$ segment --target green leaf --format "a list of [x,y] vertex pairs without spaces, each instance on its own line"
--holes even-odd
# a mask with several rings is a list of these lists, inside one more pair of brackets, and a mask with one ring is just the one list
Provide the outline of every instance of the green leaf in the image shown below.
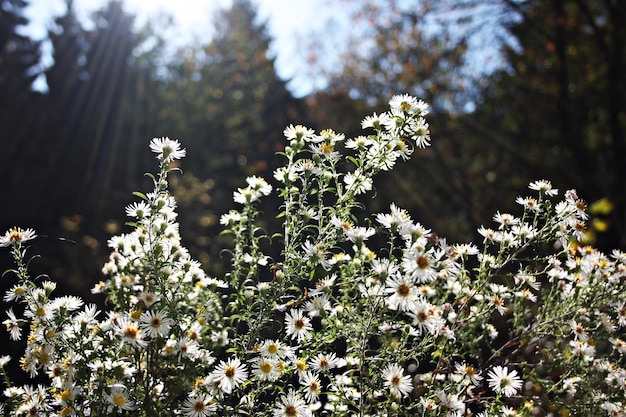
[[133,195],[138,197],[146,201],[148,201],[148,199],[146,195],[140,192],[136,191],[132,193]]
[[347,157],[346,155],[346,159],[353,163],[358,167],[362,166],[361,165],[360,161],[354,157],[348,155]]

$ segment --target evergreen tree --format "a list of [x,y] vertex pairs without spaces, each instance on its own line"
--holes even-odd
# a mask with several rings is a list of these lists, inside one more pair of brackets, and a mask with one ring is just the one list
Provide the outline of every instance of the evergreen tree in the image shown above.
[[[48,164],[51,174],[46,186],[56,191],[50,203],[58,217],[76,215],[86,219],[83,232],[94,233],[101,230],[102,224],[112,216],[111,210],[120,205],[134,183],[128,183],[129,179],[141,178],[142,172],[133,159],[138,155],[138,147],[149,139],[128,135],[136,117],[139,105],[136,101],[138,70],[133,54],[139,43],[134,26],[134,17],[125,12],[121,1],[110,1],[92,16],[94,28],[86,31],[74,16],[73,1],[68,1],[66,14],[58,18],[50,36],[53,46],[54,65],[46,72],[49,88],[48,105],[51,110],[48,123],[55,140],[49,144]],[[58,184],[63,184],[61,192]]]
[[[99,275],[101,252],[107,250],[96,243],[106,240],[122,220],[124,206],[131,192],[136,190],[147,165],[136,161],[149,159],[145,151],[149,138],[131,134],[136,133],[131,126],[138,114],[137,87],[138,72],[133,53],[138,43],[134,27],[134,17],[124,12],[121,1],[111,1],[93,15],[94,28],[87,31],[76,18],[73,0],[67,0],[67,11],[56,20],[49,33],[53,49],[53,64],[46,72],[48,92],[45,98],[47,135],[39,141],[36,154],[30,160],[30,170],[36,173],[37,183],[27,187],[34,200],[25,210],[38,218],[38,223],[27,222],[48,234],[65,238],[64,243],[58,243],[56,257],[64,268],[55,272],[65,277],[66,282],[87,293]],[[41,210],[41,201],[46,201],[46,210]]]
[[[283,149],[285,142],[282,130],[291,123],[300,122],[301,105],[287,89],[286,82],[277,76],[274,59],[269,52],[271,40],[263,23],[258,21],[254,7],[248,0],[235,0],[230,8],[218,12],[215,17],[215,33],[212,41],[200,48],[189,48],[177,55],[182,58],[179,64],[172,67],[171,74],[173,86],[169,96],[171,100],[168,111],[173,122],[171,130],[188,148],[188,156],[184,161],[185,170],[192,173],[202,181],[211,179],[214,185],[211,191],[211,210],[218,217],[233,207],[232,192],[242,186],[247,175],[259,175],[271,177],[272,170],[284,162],[275,153]],[[214,218],[192,232],[208,245],[203,236],[215,236],[219,230]],[[213,260],[219,255],[212,253]]]
[[235,0],[230,9],[220,12],[215,19],[215,39],[203,49],[206,61],[201,71],[200,88],[206,89],[203,93],[207,98],[204,107],[209,136],[202,139],[200,158],[209,161],[216,151],[220,156],[213,166],[207,166],[210,176],[219,180],[226,180],[233,175],[239,182],[244,175],[271,173],[276,164],[275,152],[282,149],[284,142],[282,131],[289,121],[294,120],[295,101],[286,87],[286,82],[278,78],[275,69],[275,58],[269,55],[270,40],[265,24],[257,22],[256,11],[248,0]]
[[40,163],[34,164],[41,173],[40,177],[47,180],[40,185],[40,193],[48,202],[49,224],[56,224],[62,215],[76,214],[70,209],[78,195],[81,183],[79,172],[85,169],[81,156],[84,148],[78,151],[78,147],[88,142],[88,138],[79,139],[78,125],[84,116],[85,92],[88,88],[89,75],[86,64],[88,45],[87,32],[76,17],[73,0],[66,0],[67,9],[64,14],[56,18],[48,33],[53,50],[53,64],[45,72],[48,89],[46,97],[46,125],[49,137],[39,145]]
[[2,208],[2,224],[17,220],[17,216],[24,207],[18,203],[25,194],[23,189],[24,171],[12,169],[19,164],[24,165],[34,147],[32,140],[40,121],[41,109],[41,95],[33,91],[33,83],[39,74],[40,54],[40,43],[19,32],[29,22],[24,16],[24,9],[28,6],[28,2],[23,0],[0,0],[0,140],[2,144],[2,152],[0,152],[0,174],[3,183],[1,200],[5,202]]
[[105,7],[94,15],[93,20],[96,26],[87,36],[88,46],[86,57],[86,69],[88,76],[88,86],[81,90],[83,110],[77,129],[80,153],[85,169],[82,175],[82,200],[77,207],[77,212],[88,212],[98,220],[106,219],[105,213],[112,202],[103,201],[101,195],[106,194],[115,199],[108,191],[117,190],[124,192],[128,190],[118,188],[129,175],[126,170],[128,160],[136,156],[134,152],[137,138],[127,137],[128,125],[133,116],[131,98],[135,83],[135,71],[132,51],[138,46],[134,30],[134,17],[124,12],[122,1],[110,1]]

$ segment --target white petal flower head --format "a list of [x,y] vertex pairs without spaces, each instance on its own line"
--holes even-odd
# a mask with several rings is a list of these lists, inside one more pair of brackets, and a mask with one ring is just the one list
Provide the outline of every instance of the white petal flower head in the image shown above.
[[273,174],[274,178],[278,181],[282,183],[291,183],[297,179],[297,175],[294,169],[291,165],[290,167],[280,167],[275,170]]
[[413,278],[407,275],[403,275],[398,273],[388,278],[385,283],[386,287],[384,292],[389,295],[386,300],[388,307],[393,310],[408,311],[412,309],[414,303],[416,302],[418,293]]
[[321,372],[326,372],[333,368],[340,367],[343,363],[336,355],[336,354],[332,352],[327,354],[325,353],[320,353],[315,357],[311,359],[310,363],[311,369]]
[[435,267],[437,254],[432,249],[432,248],[426,251],[420,245],[407,250],[404,255],[402,265],[403,271],[413,277],[415,277],[419,283],[427,283],[433,281],[437,276]]
[[340,133],[336,133],[333,129],[326,129],[321,131],[319,135],[312,138],[311,142],[317,143],[321,142],[329,144],[334,144],[345,139],[345,135]]
[[317,317],[324,316],[332,310],[332,306],[326,294],[322,293],[313,296],[310,300],[305,303],[305,309],[309,317]]
[[186,399],[183,405],[183,412],[186,417],[205,417],[211,415],[217,408],[212,397],[204,395],[198,396],[191,396]]
[[1,322],[6,326],[7,332],[9,332],[11,340],[17,341],[21,339],[22,331],[20,325],[20,323],[14,313],[11,307],[5,312],[9,318]]
[[361,243],[369,238],[375,234],[375,229],[369,227],[365,227],[360,226],[354,227],[349,229],[344,232],[347,238],[352,242]]
[[140,328],[138,323],[128,318],[124,317],[120,317],[117,321],[116,325],[114,326],[114,330],[117,332],[124,342],[131,344],[133,346],[141,348],[145,347],[147,343],[143,338],[143,332]]
[[304,314],[303,310],[299,309],[293,309],[286,315],[285,320],[286,331],[289,336],[293,339],[297,339],[299,342],[308,338],[311,334],[312,329],[312,325],[309,318]]
[[4,368],[5,365],[11,360],[11,356],[9,355],[2,355],[4,356],[0,357],[0,369]]
[[516,370],[512,370],[509,372],[508,368],[501,366],[495,366],[488,372],[488,381],[490,388],[494,390],[498,394],[502,393],[504,396],[509,397],[514,395],[522,388],[522,381]]
[[237,358],[230,358],[227,362],[221,361],[211,376],[211,380],[214,381],[221,391],[227,394],[229,394],[235,389],[248,379],[248,374],[245,365]]
[[345,143],[345,147],[348,149],[360,149],[362,150],[367,148],[372,145],[375,141],[365,136],[361,135],[354,138],[348,139]]
[[372,179],[364,174],[359,170],[358,170],[353,173],[349,173],[345,174],[344,178],[344,182],[347,188],[353,190],[355,194],[363,194],[372,189],[373,185]]
[[383,130],[389,130],[395,127],[395,122],[387,113],[383,113],[379,115],[375,112],[373,115],[367,116],[362,121],[361,125],[363,129],[372,128],[378,131]]
[[550,181],[544,180],[540,180],[529,183],[529,189],[533,190],[538,191],[549,196],[556,196],[558,193],[558,189],[553,189]]
[[398,207],[392,202],[390,208],[392,213],[386,214],[376,214],[376,220],[387,229],[394,231],[398,230],[401,227],[411,223],[411,218],[406,210]]
[[245,204],[253,202],[258,200],[261,195],[250,186],[243,188],[238,188],[238,190],[233,193],[233,200],[237,203],[241,204]]
[[400,111],[408,113],[415,113],[420,110],[420,103],[416,98],[411,96],[407,94],[401,95],[395,95],[390,99],[389,104],[391,110]]
[[126,207],[125,211],[127,216],[132,217],[139,219],[142,219],[150,215],[150,206],[144,201],[136,202]]
[[259,353],[264,357],[269,358],[282,359],[292,357],[294,353],[292,349],[278,340],[267,339],[263,342],[259,348]]
[[280,365],[277,359],[264,357],[258,357],[253,363],[252,370],[252,374],[261,380],[268,381],[274,381],[278,379],[281,375],[281,370]]
[[499,229],[502,230],[502,229],[516,225],[520,223],[520,219],[508,213],[500,213],[499,211],[493,216],[493,220],[497,223],[500,224]]
[[7,231],[4,236],[0,236],[0,247],[15,246],[21,246],[21,244],[29,240],[33,239],[37,236],[34,230],[29,228],[24,230],[24,229],[18,227],[16,228],[12,228]]
[[177,140],[174,140],[167,137],[160,138],[154,138],[150,143],[150,149],[155,153],[157,153],[157,159],[161,160],[162,162],[167,163],[180,159],[186,156],[186,151]]
[[301,125],[291,125],[284,129],[284,136],[288,139],[293,139],[297,141],[309,141],[315,134],[314,130]]
[[109,403],[114,407],[120,410],[132,410],[136,408],[135,403],[129,397],[128,392],[123,385],[116,384],[111,387],[111,392],[106,397]]
[[382,372],[383,383],[385,387],[389,389],[392,395],[398,397],[406,396],[411,392],[413,388],[410,376],[404,374],[403,368],[397,364],[390,364]]
[[310,411],[305,401],[293,390],[291,390],[285,395],[281,395],[279,402],[275,406],[273,413],[273,417],[307,417],[311,415]]
[[455,374],[458,375],[458,379],[467,383],[474,385],[478,385],[483,378],[479,373],[479,371],[471,365],[464,363],[455,363]]
[[300,383],[305,389],[305,396],[306,400],[310,403],[314,403],[318,398],[323,388],[319,377],[315,372],[305,371],[300,378]]
[[140,315],[140,327],[147,337],[151,338],[164,337],[168,335],[171,327],[174,322],[171,318],[167,317],[166,313],[162,311],[146,311]]
[[251,176],[246,178],[246,182],[247,182],[249,187],[254,190],[263,195],[266,196],[270,194],[272,190],[272,186],[267,183],[265,179],[257,176]]

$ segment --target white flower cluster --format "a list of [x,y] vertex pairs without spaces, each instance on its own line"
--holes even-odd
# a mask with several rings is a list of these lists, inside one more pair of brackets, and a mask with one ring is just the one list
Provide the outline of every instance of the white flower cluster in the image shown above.
[[[233,196],[239,208],[222,215],[220,222],[232,236],[231,268],[222,280],[208,277],[181,244],[175,202],[166,188],[172,162],[186,155],[179,142],[168,138],[154,139],[150,145],[160,163],[160,174],[154,178],[154,190],[126,208],[133,231],[108,240],[112,252],[102,271],[109,277],[92,290],[105,295],[112,308],[104,314],[74,296],[51,297],[56,284],[29,278],[25,243],[37,237],[32,229],[11,229],[0,240],[0,245],[12,248],[18,282],[5,293],[4,301],[12,304],[3,323],[12,339],[19,340],[28,328],[27,345],[19,366],[31,375],[46,374],[48,385],[6,386],[4,392],[7,415],[63,416],[68,415],[181,415],[185,416],[246,415],[282,417],[396,415],[460,416],[525,415],[567,411],[574,415],[621,415],[626,413],[626,253],[615,249],[609,256],[580,242],[587,218],[583,204],[574,191],[567,191],[561,201],[549,180],[530,183],[531,196],[517,197],[522,215],[496,212],[493,227],[480,227],[481,243],[449,244],[393,203],[387,212],[365,217],[358,196],[373,188],[373,176],[430,144],[426,103],[401,94],[390,99],[390,111],[365,118],[361,125],[374,133],[350,139],[327,128],[319,133],[299,125],[285,128],[287,165],[275,171],[283,229],[269,238],[259,224],[258,201],[275,190],[264,178],[252,177]],[[0,357],[0,367],[5,368],[11,357]]]

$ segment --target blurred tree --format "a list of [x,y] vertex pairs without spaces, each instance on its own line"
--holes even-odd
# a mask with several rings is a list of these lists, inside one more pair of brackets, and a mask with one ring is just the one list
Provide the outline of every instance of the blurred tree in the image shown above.
[[[406,92],[420,96],[435,106],[431,120],[437,145],[402,167],[390,178],[381,178],[379,190],[386,198],[406,205],[431,227],[455,239],[470,238],[478,225],[489,221],[491,213],[501,208],[502,195],[523,194],[528,182],[541,178],[551,179],[560,188],[577,188],[585,200],[606,202],[592,206],[612,223],[599,223],[597,230],[610,230],[601,234],[604,247],[626,246],[626,185],[620,178],[620,164],[624,160],[625,88],[624,52],[626,35],[626,3],[614,0],[527,0],[435,1],[367,0],[357,4],[351,28],[366,27],[354,32],[355,38],[330,82],[328,94],[347,94],[354,98],[367,99],[373,110],[381,110],[389,95]],[[500,48],[500,58],[494,59],[495,48]]]
[[[140,44],[134,30],[134,17],[124,12],[122,2],[118,1],[111,1],[101,10],[96,12],[93,18],[95,29],[88,32],[86,60],[87,84],[75,104],[83,106],[82,115],[77,125],[75,153],[82,158],[82,189],[75,210],[80,213],[88,213],[95,219],[106,219],[104,212],[112,206],[107,204],[120,205],[122,194],[113,194],[107,191],[119,191],[124,194],[128,191],[123,185],[126,180],[142,173],[127,171],[129,161],[137,157],[137,147],[139,139],[143,144],[144,138],[129,137],[129,124],[136,115],[133,111],[133,93],[136,86],[136,70],[133,52]],[[108,195],[108,199],[102,199],[102,195]]]
[[475,116],[479,122],[526,154],[530,170],[538,176],[549,178],[562,186],[578,189],[582,197],[591,202],[607,197],[615,207],[606,219],[611,222],[606,232],[597,235],[603,248],[626,247],[626,185],[621,176],[626,148],[626,4],[618,0],[555,0],[549,1],[529,0],[522,2],[504,1],[504,7],[519,17],[518,21],[512,21],[506,26],[512,40],[504,50],[507,67],[495,73],[483,93],[483,99]]
[[[81,187],[82,173],[85,169],[82,157],[88,139],[84,137],[80,139],[78,132],[78,125],[83,116],[85,97],[84,91],[88,88],[89,75],[87,67],[88,34],[76,17],[73,0],[66,0],[66,13],[56,18],[48,34],[53,50],[53,64],[45,72],[48,89],[46,100],[47,117],[46,125],[49,135],[47,139],[40,138],[37,153],[33,158],[38,158],[37,163],[33,164],[40,172],[39,195],[45,195],[48,205],[46,224],[51,225],[57,223],[62,215],[77,214],[68,207],[73,203]],[[58,184],[63,184],[62,190],[58,190]],[[80,146],[84,147],[78,152]]]
[[24,179],[23,172],[13,171],[13,161],[20,160],[32,149],[32,139],[34,128],[40,125],[41,105],[41,95],[33,90],[33,84],[40,72],[40,42],[36,42],[20,32],[28,22],[24,15],[24,9],[28,6],[28,2],[23,0],[0,0],[0,140],[2,144],[2,152],[0,152],[0,176],[2,180],[1,196],[2,206],[2,223],[18,220],[17,216],[24,207],[23,197],[27,194],[17,184]]
[[[200,139],[197,144],[201,147],[193,155],[203,161],[205,172],[214,178],[229,183],[231,178],[236,180],[229,185],[240,185],[244,175],[271,173],[277,163],[275,152],[282,149],[284,143],[282,131],[289,122],[296,120],[298,105],[286,87],[286,82],[277,76],[275,68],[275,59],[269,52],[270,40],[265,24],[257,21],[256,11],[249,0],[235,0],[230,9],[221,11],[215,18],[215,38],[202,51],[203,64],[199,72],[198,83],[205,100],[201,109],[205,124],[210,132],[208,136]],[[205,165],[216,153],[220,155],[219,160],[212,161],[215,165]]]
[[167,111],[172,124],[170,130],[176,133],[188,150],[188,155],[183,162],[186,171],[192,172],[200,181],[213,180],[210,198],[213,217],[198,213],[188,213],[202,223],[190,231],[211,253],[210,259],[218,258],[218,247],[210,236],[215,236],[219,230],[216,219],[233,207],[232,192],[245,184],[244,180],[247,175],[271,176],[273,170],[282,164],[282,159],[275,154],[284,147],[283,129],[289,124],[300,120],[303,105],[292,96],[286,86],[286,81],[279,79],[275,69],[275,60],[269,51],[271,41],[264,23],[258,21],[255,9],[249,0],[234,0],[230,8],[219,11],[214,18],[215,32],[212,41],[202,47],[186,48],[177,54],[181,58],[171,66],[172,88],[168,93],[170,101]]
[[48,260],[55,263],[47,269],[54,276],[63,276],[66,284],[85,294],[100,276],[99,269],[107,249],[99,244],[119,229],[120,222],[109,219],[121,219],[124,207],[145,171],[149,156],[145,149],[149,139],[137,135],[136,123],[142,123],[137,86],[141,71],[148,71],[154,68],[139,68],[136,54],[142,39],[136,34],[133,17],[125,12],[121,1],[110,1],[93,15],[93,29],[86,30],[76,18],[73,0],[67,0],[66,12],[57,18],[48,33],[53,49],[53,64],[45,72],[49,92],[44,96],[45,135],[33,135],[30,145],[34,152],[13,167],[25,178],[34,178],[31,182],[22,180],[17,183],[27,191],[30,204],[26,205],[20,214],[22,221],[51,237],[62,237],[66,240],[53,239],[46,251]]
[[[32,191],[28,188],[34,178],[23,162],[32,154],[34,134],[41,133],[42,96],[33,90],[33,84],[40,72],[40,43],[32,40],[20,32],[29,22],[24,16],[24,10],[28,5],[28,1],[18,0],[0,0],[0,143],[1,147],[0,156],[0,233],[4,233],[10,227],[18,225],[25,227],[31,226],[23,223],[20,214],[31,206],[34,200]],[[22,345],[9,341],[7,332],[0,335],[0,356],[8,354],[17,357]],[[8,250],[0,255],[0,274],[10,267],[14,267]],[[13,375],[19,375],[19,361],[13,361],[2,370]],[[0,284],[0,293],[3,294],[15,283],[8,279],[1,279]],[[32,262],[34,267],[38,262]]]
[[[350,29],[347,34],[347,45],[340,50],[339,65],[334,65],[334,60],[327,69],[328,85],[329,90],[344,90],[354,99],[365,101],[372,106],[378,105],[399,92],[408,93],[422,98],[437,108],[451,110],[462,109],[468,82],[463,72],[467,38],[459,35],[436,20],[439,2],[430,0],[411,2],[396,0],[363,0],[357,3],[345,2],[350,11]],[[324,68],[328,66],[325,61],[328,51],[321,50],[312,55],[319,65],[315,68]],[[318,44],[318,48],[324,48],[323,44]]]
[[[459,14],[449,15],[444,12],[450,8],[449,2],[429,1],[409,2],[397,0],[366,0],[357,4],[353,3],[349,46],[340,58],[340,63],[329,75],[327,91],[315,94],[313,113],[316,117],[326,117],[319,110],[318,102],[323,102],[325,97],[333,97],[333,105],[366,102],[370,108],[352,107],[352,112],[364,115],[368,112],[385,110],[390,97],[395,94],[409,93],[425,100],[433,107],[431,122],[436,146],[425,151],[418,151],[413,159],[400,165],[393,173],[382,173],[376,182],[379,199],[366,205],[373,212],[387,210],[392,200],[407,208],[423,223],[455,241],[473,238],[477,226],[490,218],[489,203],[501,202],[497,196],[486,197],[486,166],[472,158],[481,158],[485,142],[479,139],[469,143],[462,130],[463,113],[472,101],[481,72],[472,70],[468,58],[468,45],[472,42],[474,31],[465,20],[458,20]],[[347,133],[354,135],[364,133],[353,129]],[[463,25],[468,27],[466,32],[457,30]]]

